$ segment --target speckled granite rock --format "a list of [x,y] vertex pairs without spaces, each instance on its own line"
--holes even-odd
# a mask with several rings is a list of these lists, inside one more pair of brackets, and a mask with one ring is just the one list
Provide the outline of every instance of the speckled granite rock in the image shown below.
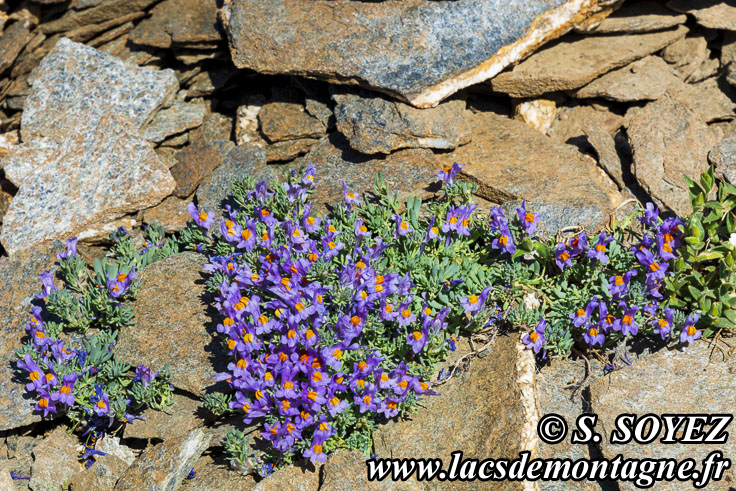
[[634,158],[633,171],[640,184],[656,200],[664,204],[678,214],[683,215],[691,211],[687,186],[682,176],[686,175],[695,180],[708,168],[707,159],[708,151],[716,144],[715,136],[690,105],[672,91],[667,91],[659,100],[652,102],[633,115],[628,126],[628,134]]
[[728,120],[734,117],[736,90],[724,80],[720,78],[710,78],[702,82],[694,84],[683,84],[677,91],[678,95],[690,105],[695,111],[705,122],[709,122],[721,120]]
[[560,214],[557,219],[545,225],[548,231],[554,232],[557,226],[563,227],[577,225],[594,228],[607,219],[608,215],[622,200],[616,187],[596,166],[593,160],[580,154],[575,147],[556,142],[524,124],[492,113],[477,113],[470,120],[473,133],[472,142],[442,156],[443,162],[449,165],[454,161],[465,165],[460,175],[479,185],[478,195],[497,204],[523,198],[529,202],[546,203],[545,209],[552,215]]
[[736,30],[736,7],[731,1],[709,0],[670,0],[666,6],[675,11],[685,13],[694,16],[698,24],[708,28],[717,29]]
[[296,491],[318,491],[320,488],[320,476],[319,471],[321,467],[300,468],[295,466],[291,466],[279,470],[275,472],[266,479],[264,479],[251,488],[252,491],[281,491],[285,490]]
[[608,17],[589,26],[584,25],[575,29],[579,32],[602,34],[625,33],[638,33],[658,31],[673,27],[685,23],[687,17],[681,14],[679,15],[671,10],[666,8],[660,3],[653,1],[646,0],[634,3],[626,3],[618,10]]
[[[474,359],[468,370],[436,389],[442,395],[423,399],[423,410],[412,416],[410,420],[380,426],[374,434],[375,451],[379,458],[442,458],[446,466],[451,461],[450,452],[462,450],[464,459],[517,458],[520,451],[528,450],[536,454],[536,403],[533,390],[534,368],[533,356],[519,347],[516,337],[498,336],[486,357]],[[496,483],[475,481],[467,483],[464,489],[524,489],[523,483],[505,481]],[[432,481],[420,484],[424,489],[455,489],[456,484],[448,481]],[[464,347],[458,347],[458,352],[463,353]]]
[[183,229],[191,218],[187,209],[188,201],[178,198],[174,196],[170,196],[154,207],[144,210],[142,221],[147,224],[157,222],[165,227],[166,233],[173,233]]
[[128,14],[145,10],[160,0],[118,0],[86,1],[81,2],[77,2],[74,9],[68,9],[64,15],[57,19],[42,24],[40,28],[43,33],[48,35],[59,32],[65,32],[85,25],[101,23],[106,21],[124,16]]
[[136,491],[142,489],[161,491],[174,491],[180,487],[186,476],[209,444],[211,437],[202,429],[193,430],[189,435],[170,438],[157,445],[147,448],[129,468],[117,483],[115,489],[122,491]]
[[682,80],[676,76],[668,63],[658,56],[648,56],[624,67],[607,73],[574,92],[574,96],[578,98],[603,98],[615,101],[626,102],[645,100],[657,100],[668,88],[678,88],[683,85]]
[[461,89],[491,78],[507,66],[521,59],[544,43],[565,33],[576,23],[611,6],[613,0],[548,0],[491,2],[479,0],[462,0],[450,2],[435,2],[423,0],[368,2],[313,0],[228,0],[223,18],[229,37],[232,57],[236,66],[270,74],[281,73],[304,75],[333,82],[364,85],[392,94],[418,107],[432,106]]
[[424,489],[420,484],[413,480],[409,482],[399,482],[388,479],[381,481],[367,481],[366,457],[360,452],[342,450],[330,456],[321,469],[324,476],[320,489],[331,490],[364,490],[368,491],[389,490],[416,491]]
[[[133,366],[144,364],[157,371],[169,363],[173,376],[172,384],[179,388],[201,397],[207,387],[214,384],[211,376],[223,369],[219,343],[213,335],[215,328],[207,314],[207,308],[202,298],[204,294],[204,281],[201,269],[207,259],[197,253],[185,252],[170,257],[149,266],[141,274],[141,288],[132,309],[137,313],[135,327],[121,329],[116,354],[120,359]],[[171,308],[171,301],[179,297],[176,310]]]
[[470,141],[470,129],[465,116],[465,101],[455,100],[443,103],[432,109],[417,109],[404,103],[392,101],[379,95],[363,91],[356,93],[335,93],[332,98],[336,102],[335,115],[338,130],[348,139],[352,148],[366,154],[382,153],[387,154],[400,148],[420,148],[451,149]]
[[34,401],[26,393],[25,386],[16,379],[11,361],[15,359],[14,351],[21,346],[21,340],[25,333],[23,327],[30,317],[30,309],[33,298],[40,290],[40,281],[37,276],[43,271],[50,269],[56,259],[56,253],[62,251],[61,244],[56,244],[51,248],[45,247],[29,248],[16,256],[0,258],[0,304],[4,305],[0,313],[0,337],[4,340],[0,345],[0,431],[14,428],[40,420],[39,416],[33,414]]
[[583,131],[589,142],[594,149],[596,153],[599,166],[604,169],[610,178],[618,185],[619,189],[623,189],[625,186],[622,163],[617,151],[615,139],[602,127],[591,120],[584,123]]
[[607,110],[598,110],[588,105],[580,104],[571,106],[565,105],[557,108],[557,114],[548,133],[549,136],[562,143],[569,143],[571,139],[575,139],[585,135],[585,127],[592,122],[604,129],[608,133],[613,135],[624,125],[624,117]]
[[15,482],[11,477],[8,471],[2,470],[4,471],[0,471],[0,489],[15,489]]
[[231,184],[235,179],[244,175],[252,175],[257,181],[278,179],[285,170],[280,166],[267,166],[265,155],[262,149],[256,148],[249,145],[239,145],[232,149],[227,155],[222,164],[215,169],[210,176],[201,183],[197,191],[196,195],[200,209],[210,212],[216,212],[222,208],[222,203],[231,193],[230,188]]
[[663,59],[674,66],[676,74],[685,81],[696,72],[696,71],[709,56],[709,51],[707,46],[707,42],[704,37],[695,35],[682,38],[666,47],[660,54]]
[[78,462],[78,453],[76,449],[79,443],[76,437],[68,435],[65,427],[59,426],[48,436],[33,449],[34,460],[29,487],[35,491],[55,491],[66,488],[82,469]]
[[24,179],[43,166],[46,161],[58,150],[58,145],[52,140],[48,138],[38,138],[26,143],[21,144],[13,148],[9,149],[1,163],[7,179],[16,186],[20,187]]
[[310,138],[302,138],[304,139],[288,140],[274,143],[263,147],[267,162],[281,162],[290,160],[300,155],[307,153],[320,139]]
[[153,118],[141,131],[141,136],[147,140],[158,143],[171,136],[196,127],[200,126],[203,122],[206,111],[205,103],[200,99],[196,100],[188,103],[182,102],[175,102],[171,107],[159,111]]
[[127,469],[129,465],[117,456],[113,455],[95,456],[95,463],[89,468],[77,474],[71,483],[71,491],[108,490],[114,489],[115,484]]
[[722,140],[714,147],[710,151],[708,155],[709,161],[716,166],[716,172],[722,176],[727,181],[732,184],[736,184],[736,135]]
[[211,455],[205,454],[194,465],[194,469],[197,473],[196,478],[185,482],[180,489],[190,491],[215,491],[224,489],[231,490],[250,490],[256,485],[253,476],[243,476],[229,468],[222,458],[220,462],[216,462]]
[[132,124],[124,118],[117,116],[104,116],[84,129],[77,128],[61,146],[54,156],[46,161],[42,168],[24,180],[5,217],[0,240],[9,254],[51,239],[67,237],[96,225],[106,223],[124,215],[157,204],[174,189],[175,183],[166,166],[162,164],[147,142],[138,138]]
[[326,133],[326,128],[319,120],[306,112],[301,104],[282,102],[273,102],[264,105],[258,113],[261,132],[272,143],[288,140],[308,138],[319,138]]
[[130,34],[130,40],[136,44],[160,48],[168,48],[173,45],[187,45],[191,44],[217,42],[223,39],[217,20],[217,0],[167,0],[155,6],[150,17],[140,23]]
[[[733,389],[733,378],[736,371],[736,363],[733,357],[725,363],[720,352],[709,347],[706,342],[699,341],[682,351],[665,349],[592,383],[590,390],[593,412],[600,417],[595,429],[603,436],[600,445],[604,457],[610,459],[621,453],[624,458],[668,458],[680,461],[692,457],[698,464],[697,470],[701,470],[700,463],[711,451],[720,450],[726,459],[736,457],[736,441],[730,436],[725,444],[661,444],[658,437],[652,443],[644,445],[633,442],[629,444],[610,444],[610,434],[614,427],[615,418],[622,414],[707,414],[733,414],[736,406],[736,393]],[[736,481],[736,469],[732,466],[725,472],[723,480],[719,482],[711,481],[706,489],[729,489]],[[693,489],[692,482],[672,482],[660,482],[655,485],[658,489],[677,490]],[[620,489],[636,489],[631,482],[619,482]],[[734,431],[729,427],[729,435]]]
[[63,38],[57,42],[55,47],[42,61],[34,73],[31,92],[26,101],[21,122],[21,135],[24,142],[40,137],[48,137],[59,143],[89,121],[103,115],[117,115],[129,117],[137,130],[147,121],[156,110],[172,101],[179,84],[171,70],[154,70],[138,68],[124,63],[119,59],[97,50]]
[[[197,415],[199,414],[201,401],[184,395],[174,394],[174,404],[165,412],[148,409],[141,414],[146,421],[138,420],[125,426],[123,438],[142,438],[146,439],[157,438],[166,439],[172,437],[188,434],[192,429],[202,425],[205,421]],[[209,411],[202,411],[202,414],[209,414]]]
[[680,26],[674,29],[651,33],[618,35],[612,36],[570,36],[552,46],[537,52],[510,70],[499,75],[490,82],[495,91],[506,93],[514,97],[534,97],[550,92],[576,89],[590,82],[597,77],[613,69],[621,67],[655,52],[684,37],[688,30],[685,26]]

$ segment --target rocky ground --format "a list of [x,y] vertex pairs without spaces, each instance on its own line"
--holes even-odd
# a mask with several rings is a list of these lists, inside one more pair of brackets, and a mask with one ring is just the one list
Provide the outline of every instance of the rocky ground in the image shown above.
[[[479,184],[478,197],[487,205],[526,199],[552,233],[569,226],[602,227],[612,215],[630,212],[634,200],[651,200],[681,215],[690,211],[684,175],[696,177],[712,163],[727,182],[736,183],[736,5],[712,0],[486,2],[277,0],[220,0],[0,0],[0,292],[3,308],[0,312],[0,488],[34,489],[218,489],[358,489],[366,487],[364,457],[340,452],[318,469],[285,469],[258,483],[229,470],[222,455],[222,438],[236,421],[211,422],[197,405],[214,372],[208,315],[203,302],[171,303],[182,290],[195,300],[203,290],[200,256],[184,253],[152,265],[143,275],[136,332],[121,332],[119,351],[128,363],[172,364],[178,396],[171,415],[156,413],[97,443],[108,454],[87,471],[77,462],[78,441],[52,422],[41,422],[13,376],[10,361],[19,341],[38,273],[52,266],[62,239],[78,235],[86,258],[96,258],[111,230],[159,221],[172,233],[185,225],[189,200],[210,211],[218,207],[232,179],[246,173],[265,180],[313,162],[318,170],[317,202],[328,205],[342,199],[341,178],[354,190],[369,191],[379,171],[400,195],[434,192],[426,185],[437,170],[456,161],[464,164],[463,177]],[[557,360],[539,370],[513,336],[501,336],[460,376],[452,379],[416,418],[384,427],[374,438],[378,456],[447,458],[455,448],[477,458],[515,456],[525,448],[542,457],[642,456],[640,445],[548,446],[536,439],[538,415],[556,411],[572,421],[583,410],[596,412],[608,429],[613,416],[626,412],[734,412],[734,359],[702,342],[683,354],[627,345],[615,358],[616,371],[604,377],[602,366]],[[712,448],[651,444],[646,455],[702,458]],[[505,483],[499,487],[562,489],[581,485],[558,483]],[[733,468],[713,490],[736,486]],[[415,482],[401,485],[408,490],[441,485]],[[736,456],[734,439],[721,450]],[[370,487],[396,489],[392,483],[372,483]],[[199,476],[182,484],[192,466]],[[11,471],[31,480],[9,480]],[[585,380],[585,390],[569,389]],[[595,482],[590,489],[612,486]]]

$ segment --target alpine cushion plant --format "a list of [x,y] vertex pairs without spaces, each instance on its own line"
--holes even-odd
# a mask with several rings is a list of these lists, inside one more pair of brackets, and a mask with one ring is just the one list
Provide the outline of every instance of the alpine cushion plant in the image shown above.
[[112,428],[141,418],[138,414],[147,407],[162,409],[170,405],[172,398],[170,376],[165,373],[153,373],[144,366],[137,367],[134,374],[129,366],[115,359],[114,350],[118,329],[133,325],[133,314],[128,303],[135,297],[137,272],[147,264],[178,250],[176,242],[166,245],[161,226],[151,226],[147,232],[148,244],[157,252],[135,252],[128,234],[122,229],[113,234],[115,245],[110,259],[96,260],[92,271],[77,253],[77,238],[68,239],[66,250],[58,255],[61,285],[49,270],[40,274],[42,289],[36,297],[29,319],[25,326],[29,339],[16,353],[18,374],[27,381],[26,388],[35,398],[34,410],[46,418],[68,417],[74,427],[82,426],[87,437],[82,458],[88,467],[93,461],[92,456],[99,453],[90,446],[100,436]]

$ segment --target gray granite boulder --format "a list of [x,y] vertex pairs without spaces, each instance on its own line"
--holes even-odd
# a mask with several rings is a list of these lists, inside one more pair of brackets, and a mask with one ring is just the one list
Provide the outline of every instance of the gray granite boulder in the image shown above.
[[736,136],[731,136],[722,140],[714,147],[710,151],[708,155],[709,161],[716,166],[716,172],[731,184],[736,184]]
[[563,34],[591,15],[611,11],[614,0],[567,1],[563,0],[504,1],[464,0],[440,2],[425,0],[362,2],[346,0],[227,0],[222,17],[229,36],[232,57],[236,66],[270,74],[294,74],[327,80],[331,82],[363,85],[393,95],[418,107],[432,106],[461,89],[489,79],[511,64],[520,60],[546,42]]
[[373,94],[364,91],[359,93],[350,92],[334,94],[332,99],[336,101],[335,116],[338,130],[348,139],[352,148],[366,154],[382,153],[386,154],[401,148],[430,148],[450,150],[470,141],[470,128],[465,115],[465,102],[461,100],[454,100],[443,103],[434,108],[420,109]]

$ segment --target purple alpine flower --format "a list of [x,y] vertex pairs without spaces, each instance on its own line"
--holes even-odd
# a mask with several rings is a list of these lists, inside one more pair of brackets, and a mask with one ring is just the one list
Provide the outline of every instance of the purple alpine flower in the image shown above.
[[159,372],[154,372],[149,368],[143,365],[136,366],[136,374],[133,381],[140,381],[144,387],[148,387],[151,383],[157,376]]
[[646,226],[653,227],[657,225],[657,220],[659,215],[659,211],[657,207],[652,203],[648,202],[642,214],[639,218],[640,222]]
[[425,325],[421,330],[417,330],[410,332],[407,336],[407,343],[412,347],[412,351],[417,354],[423,350],[428,341],[428,336],[429,334],[428,329]]
[[637,270],[632,270],[627,272],[623,275],[614,275],[609,278],[609,290],[614,299],[617,299],[624,295],[627,292],[628,286],[632,277],[637,275]]
[[76,236],[66,240],[67,249],[64,252],[58,253],[57,257],[61,260],[65,260],[71,257],[78,257],[77,248],[77,243],[78,239]]
[[599,332],[596,326],[592,325],[593,326],[589,326],[583,336],[586,343],[592,347],[598,344],[602,346],[605,340],[605,336],[603,332]]
[[587,256],[592,259],[595,259],[603,264],[607,264],[609,259],[607,255],[606,256],[607,247],[613,239],[613,237],[610,237],[604,232],[600,234],[600,235],[595,245],[587,252]]
[[571,267],[572,263],[571,259],[572,257],[563,243],[559,242],[555,250],[555,262],[560,269],[560,270],[564,270],[565,267]]
[[213,225],[214,221],[214,215],[199,211],[194,203],[190,202],[187,208],[192,218],[196,224],[206,230],[208,230]]
[[454,179],[456,178],[460,171],[464,166],[464,164],[459,164],[455,161],[452,166],[446,167],[435,176],[439,178],[449,185],[452,184]]
[[492,286],[488,286],[478,295],[472,295],[468,297],[461,298],[460,302],[463,307],[466,314],[473,314],[479,311],[483,306],[492,289]]
[[538,354],[543,348],[546,342],[544,333],[546,329],[546,321],[543,317],[539,322],[534,330],[530,333],[525,334],[522,338],[522,342],[527,348],[531,349]]
[[501,223],[499,230],[501,235],[499,237],[495,238],[492,244],[492,248],[499,250],[506,253],[513,254],[517,251],[516,250],[515,244],[511,233],[506,223]]
[[501,208],[496,206],[491,209],[491,218],[489,222],[489,228],[494,232],[498,232],[508,223],[505,216],[504,212]]
[[639,307],[635,305],[629,308],[624,305],[624,314],[622,318],[615,321],[612,329],[616,331],[621,331],[624,336],[629,335],[635,336],[638,332],[639,327],[635,320],[635,315],[638,311]]
[[599,305],[598,298],[594,296],[587,305],[585,309],[580,308],[574,313],[569,314],[570,319],[572,319],[574,327],[580,327],[588,323],[593,312]]
[[353,205],[358,205],[360,201],[353,192],[348,192],[346,183],[341,179],[343,187],[344,194],[344,198],[347,209],[350,210]]
[[308,458],[314,463],[324,463],[327,459],[327,457],[323,450],[323,443],[326,441],[315,435],[312,445],[303,452],[303,457]]
[[588,244],[588,238],[586,232],[582,231],[575,237],[571,238],[568,245],[570,249],[570,253],[572,257],[576,257],[584,252]]
[[526,210],[526,204],[524,199],[522,205],[516,208],[517,214],[524,230],[530,235],[536,232],[539,220],[534,214]]
[[663,340],[667,339],[674,327],[673,318],[674,313],[674,309],[668,307],[665,311],[665,317],[652,321],[653,331],[656,334],[660,334]]
[[397,214],[393,214],[391,218],[395,221],[396,227],[396,231],[393,237],[397,238],[405,236],[414,231],[409,225],[407,221],[403,220],[401,216]]
[[48,269],[40,274],[40,279],[42,283],[42,292],[34,297],[37,299],[41,299],[45,298],[53,291],[59,290],[54,283],[53,275]]
[[73,393],[74,386],[79,376],[77,371],[63,377],[62,385],[58,392],[51,393],[51,400],[55,402],[60,402],[68,406],[73,406],[75,401],[75,397]]
[[680,343],[688,342],[688,344],[692,344],[696,340],[702,337],[702,332],[694,327],[698,322],[700,318],[700,313],[692,313],[686,320],[683,326],[680,338]]

